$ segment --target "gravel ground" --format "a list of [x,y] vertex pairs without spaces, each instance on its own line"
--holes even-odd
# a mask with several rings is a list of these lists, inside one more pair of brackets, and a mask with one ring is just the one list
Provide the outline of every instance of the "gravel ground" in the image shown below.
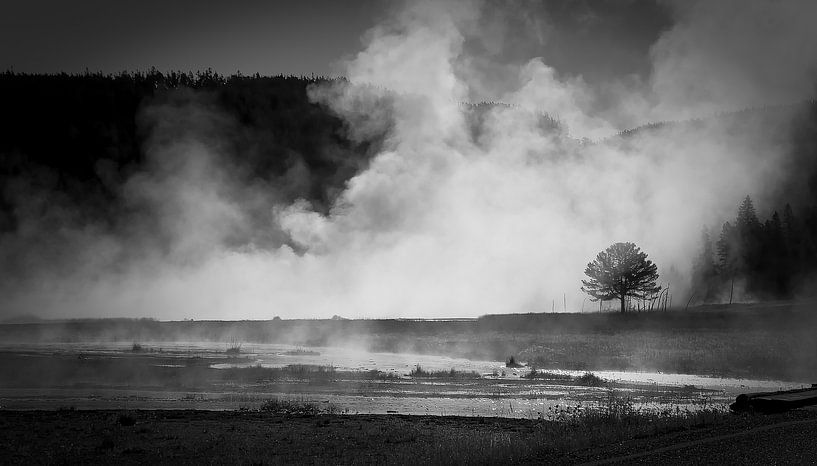
[[817,410],[802,410],[771,416],[727,416],[722,424],[683,430],[575,451],[543,449],[534,442],[544,429],[541,421],[497,418],[420,416],[354,415],[281,416],[255,412],[152,410],[130,412],[66,410],[62,411],[0,411],[0,464],[408,464],[463,463],[482,464],[817,464]]
[[763,416],[746,416],[734,423],[722,426],[665,435],[648,439],[636,439],[617,445],[571,454],[571,462],[590,465],[615,464],[656,464],[689,465],[716,464],[720,465],[773,464],[817,464],[817,409],[810,408],[775,415]]

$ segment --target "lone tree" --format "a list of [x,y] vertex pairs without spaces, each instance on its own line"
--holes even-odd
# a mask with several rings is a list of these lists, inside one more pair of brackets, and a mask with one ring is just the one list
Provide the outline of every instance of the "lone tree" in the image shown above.
[[621,312],[625,313],[625,298],[630,297],[646,299],[658,292],[662,288],[655,283],[658,278],[657,266],[647,259],[647,254],[643,252],[633,243],[623,243],[619,242],[612,245],[605,250],[599,253],[593,262],[588,263],[585,273],[590,280],[582,280],[582,290],[591,296],[593,301],[606,301],[619,298],[621,306]]

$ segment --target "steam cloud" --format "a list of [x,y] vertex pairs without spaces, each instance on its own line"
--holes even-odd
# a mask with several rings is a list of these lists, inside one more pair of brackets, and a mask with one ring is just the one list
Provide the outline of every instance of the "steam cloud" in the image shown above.
[[[168,320],[189,317],[226,319],[286,317],[448,317],[517,312],[561,310],[565,298],[568,310],[579,311],[585,297],[578,290],[586,263],[613,241],[635,241],[659,266],[662,277],[680,294],[702,227],[732,216],[740,198],[750,193],[763,213],[774,186],[788,180],[788,117],[769,122],[715,118],[640,132],[627,139],[604,139],[634,122],[685,119],[753,105],[794,102],[808,97],[813,89],[817,38],[808,23],[816,6],[811,2],[674,2],[675,26],[664,32],[652,48],[653,72],[649,80],[613,83],[595,90],[579,76],[563,76],[547,65],[547,57],[534,57],[519,67],[501,60],[518,35],[544,41],[543,21],[518,22],[512,15],[495,12],[496,4],[409,2],[366,35],[364,49],[343,65],[350,82],[314,87],[309,96],[346,120],[351,137],[362,140],[383,132],[388,135],[370,166],[352,178],[327,215],[304,202],[281,203],[276,184],[241,185],[230,162],[230,139],[241,133],[240,126],[192,93],[177,101],[148,109],[141,116],[151,130],[148,165],[126,183],[126,198],[160,213],[156,224],[130,219],[125,234],[105,234],[66,213],[65,228],[49,239],[71,253],[56,265],[42,259],[37,276],[21,277],[6,292],[5,314],[31,313],[46,316],[153,316]],[[463,103],[486,98],[512,104],[485,108],[475,124],[473,107]],[[251,236],[253,246],[231,247],[233,235]],[[541,125],[543,112],[558,118],[561,130]],[[260,205],[269,206],[263,218],[252,217]],[[299,182],[297,170],[282,184]],[[30,231],[42,229],[44,220],[37,219]]]

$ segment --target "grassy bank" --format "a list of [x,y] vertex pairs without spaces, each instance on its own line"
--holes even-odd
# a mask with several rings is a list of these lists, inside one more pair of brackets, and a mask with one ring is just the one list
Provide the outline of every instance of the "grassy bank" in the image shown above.
[[[508,464],[525,463],[566,464],[670,446],[696,439],[742,433],[757,427],[778,423],[817,419],[817,413],[804,411],[772,416],[733,416],[716,409],[689,412],[678,410],[651,412],[638,410],[621,397],[612,397],[608,403],[594,409],[564,408],[556,421],[506,419],[499,418],[326,414],[326,408],[296,402],[272,403],[269,409],[254,411],[0,411],[0,447],[4,460],[13,463],[67,462],[88,464],[111,463],[158,463],[327,464],[375,463],[400,464]],[[729,457],[728,444],[714,446],[724,456]]]
[[[126,458],[130,461],[167,462],[172,460],[243,463],[381,462],[402,464],[419,462],[432,464],[465,463],[493,464],[515,462],[540,457],[559,457],[581,448],[637,437],[724,423],[729,418],[715,409],[696,412],[648,412],[637,410],[625,399],[611,397],[608,404],[595,408],[568,407],[560,412],[558,421],[520,420],[485,418],[338,415],[340,409],[306,401],[269,400],[256,411],[223,412],[193,411],[106,411],[0,412],[0,426],[6,434],[0,444],[11,461],[36,462],[59,458],[72,462],[106,462]],[[41,433],[31,441],[14,441],[29,432],[29,428]]]

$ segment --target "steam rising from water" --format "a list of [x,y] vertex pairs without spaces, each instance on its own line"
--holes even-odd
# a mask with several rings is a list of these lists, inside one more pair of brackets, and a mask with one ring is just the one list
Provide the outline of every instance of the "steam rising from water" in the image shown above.
[[[611,83],[604,89],[592,89],[578,76],[562,76],[547,64],[547,57],[535,57],[519,68],[499,62],[501,54],[483,45],[480,26],[490,19],[492,37],[520,32],[503,30],[502,16],[493,17],[488,4],[410,2],[366,35],[364,49],[344,65],[350,83],[314,87],[309,96],[346,120],[352,137],[362,140],[383,132],[389,136],[369,167],[351,179],[327,216],[303,201],[288,205],[277,202],[276,185],[240,186],[228,156],[237,124],[191,95],[185,102],[149,109],[143,116],[152,126],[149,167],[127,183],[126,196],[161,213],[160,221],[126,237],[142,239],[138,245],[84,228],[71,237],[73,269],[42,273],[11,294],[7,313],[29,312],[49,316],[154,316],[166,319],[190,317],[228,319],[286,317],[454,317],[506,312],[548,311],[552,308],[579,311],[583,301],[579,288],[584,266],[599,251],[615,241],[635,241],[659,266],[662,278],[681,294],[701,228],[731,216],[739,200],[748,193],[758,200],[761,213],[771,188],[787,179],[786,117],[771,127],[768,121],[712,119],[639,133],[631,138],[601,140],[634,122],[684,118],[755,104],[794,101],[809,96],[817,53],[781,54],[795,46],[817,44],[813,32],[793,16],[815,5],[732,2],[732,7],[706,2],[675,5],[677,22],[652,48],[655,69],[650,82]],[[462,103],[481,96],[513,104],[487,108],[474,132],[474,108]],[[231,248],[231,234],[250,231],[254,247]],[[269,204],[269,218],[248,218],[247,205]],[[560,119],[561,130],[542,125],[542,111]],[[128,248],[139,252],[122,264],[115,252]],[[754,32],[759,21],[770,30],[760,41]],[[714,25],[732,24],[726,32]]]

